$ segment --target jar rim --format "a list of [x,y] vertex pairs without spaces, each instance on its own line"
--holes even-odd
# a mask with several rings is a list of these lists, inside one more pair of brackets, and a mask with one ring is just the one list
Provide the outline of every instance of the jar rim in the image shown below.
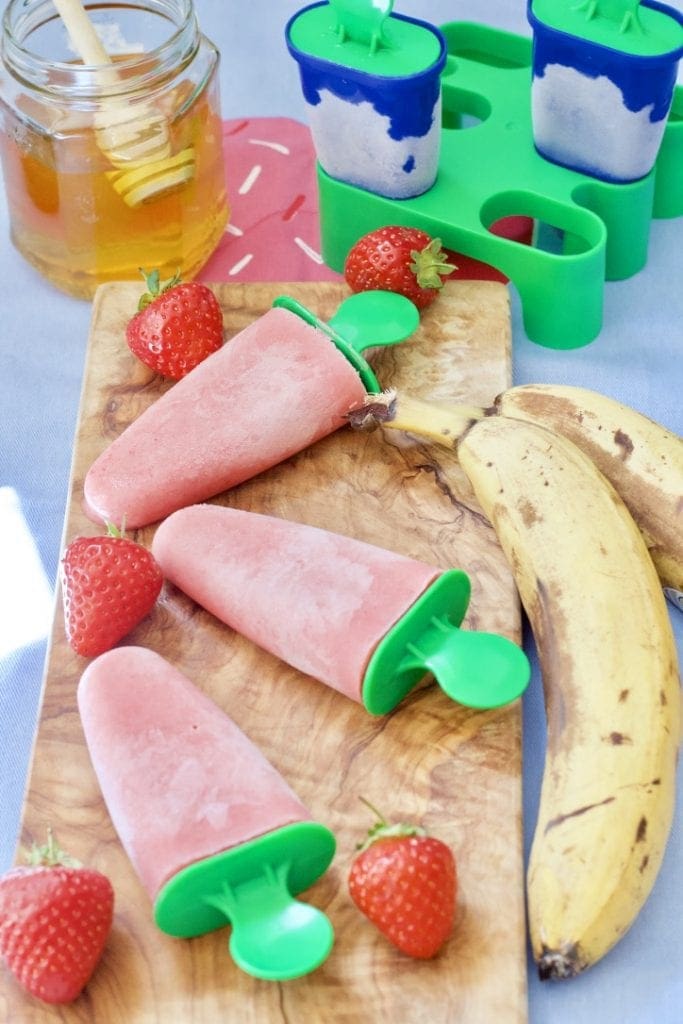
[[[2,18],[2,34],[0,46],[3,61],[13,74],[50,92],[69,92],[87,98],[124,94],[142,87],[149,89],[155,80],[165,77],[169,71],[176,71],[179,65],[193,56],[199,42],[199,29],[192,0],[86,0],[82,0],[85,9],[137,9],[161,15],[169,21],[171,28],[168,36],[156,46],[128,57],[116,59],[116,81],[108,80],[104,87],[101,75],[102,66],[49,59],[24,46],[24,42],[33,32],[52,21],[59,22],[61,18],[51,0],[9,0]],[[23,29],[23,34],[17,36],[17,28]]]

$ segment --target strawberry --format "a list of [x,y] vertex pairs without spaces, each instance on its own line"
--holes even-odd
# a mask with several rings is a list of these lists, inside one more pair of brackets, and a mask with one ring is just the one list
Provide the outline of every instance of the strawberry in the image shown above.
[[178,381],[204,359],[223,345],[223,324],[220,306],[213,292],[205,285],[198,282],[183,283],[177,274],[166,282],[161,282],[159,272],[155,270],[148,274],[142,270],[148,290],[139,300],[138,311],[129,322],[126,329],[127,344],[136,357],[159,374]]
[[360,238],[350,250],[345,261],[344,274],[347,283],[353,292],[369,290],[387,290],[406,295],[420,310],[433,302],[443,284],[442,277],[448,276],[457,268],[448,263],[439,238],[433,239],[423,230],[399,226],[386,226],[371,232]]
[[415,958],[431,958],[437,953],[452,931],[455,914],[457,893],[457,874],[455,860],[450,848],[439,839],[428,836],[422,828],[402,823],[390,825],[368,804],[378,817],[352,863],[349,876],[349,890],[352,900],[365,916],[401,951]]
[[49,831],[46,847],[33,846],[28,864],[10,869],[0,879],[0,953],[17,981],[32,995],[48,1003],[65,1003],[76,999],[91,977],[100,959],[112,926],[114,894],[110,880],[98,871],[84,867],[59,851]]
[[161,570],[150,551],[123,535],[110,523],[107,535],[75,538],[67,547],[61,564],[61,579],[66,637],[75,652],[86,657],[93,657],[109,649],[135,627],[150,611],[158,598],[163,582]]

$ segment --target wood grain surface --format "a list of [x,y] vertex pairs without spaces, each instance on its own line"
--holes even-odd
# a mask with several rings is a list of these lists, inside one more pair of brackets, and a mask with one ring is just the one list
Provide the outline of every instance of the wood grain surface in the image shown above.
[[[0,980],[0,1020],[9,1024],[279,1024],[423,1024],[521,1024],[527,1019],[521,813],[521,729],[519,704],[482,714],[454,705],[429,679],[387,717],[373,718],[360,706],[261,652],[167,585],[154,611],[128,639],[162,653],[226,710],[276,766],[317,818],[334,830],[339,847],[331,868],[302,898],[325,910],[335,927],[335,946],[327,962],[309,976],[282,984],[256,980],[239,971],[227,953],[228,928],[193,940],[172,939],[155,929],[148,900],[117,840],[88,758],[75,701],[76,684],[86,664],[65,643],[59,594],[45,676],[43,700],[23,816],[22,843],[43,839],[48,823],[71,854],[109,874],[116,892],[115,923],[104,957],[85,993],[69,1007],[46,1007],[26,997],[5,971]],[[472,575],[473,597],[466,624],[519,638],[520,614],[514,585],[496,540],[452,456],[397,433],[343,429],[298,456],[215,500],[336,530],[444,567],[460,566]],[[387,817],[414,819],[452,846],[459,866],[460,902],[455,932],[436,960],[414,961],[397,952],[359,913],[348,898],[346,880],[355,845],[372,822],[360,794],[382,809]],[[495,282],[452,281],[424,316],[417,334],[403,345],[379,351],[372,361],[382,385],[396,385],[422,397],[487,403],[510,381],[510,326],[507,288]],[[130,355],[123,332],[140,291],[136,284],[103,285],[95,298],[63,542],[98,530],[82,513],[82,479],[95,456],[168,386]],[[228,339],[267,309],[275,296],[286,291],[326,318],[348,292],[341,283],[216,285]],[[148,546],[153,526],[134,535]],[[263,382],[277,402],[277,382]]]

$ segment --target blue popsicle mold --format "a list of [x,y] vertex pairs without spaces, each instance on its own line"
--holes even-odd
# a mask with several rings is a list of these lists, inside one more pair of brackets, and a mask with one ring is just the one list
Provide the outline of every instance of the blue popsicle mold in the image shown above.
[[[423,21],[393,14],[384,30],[390,44],[395,33],[395,43],[371,54],[351,41],[339,42],[334,34],[329,5],[324,2],[310,5],[293,16],[286,25],[285,38],[290,53],[297,62],[317,158],[321,166],[332,176],[397,199],[421,194],[432,186],[438,170],[441,110],[440,77],[446,61],[446,42],[439,30]],[[417,32],[420,49],[415,68],[411,66],[411,41]],[[420,65],[424,55],[428,66]]]
[[[675,88],[678,64],[683,52],[683,14],[652,0],[644,0],[640,8],[643,22],[648,14],[650,23],[629,34],[619,30],[619,24],[603,21],[596,26],[582,11],[587,5],[572,2],[559,22],[576,30],[569,32],[537,15],[537,10],[550,15],[562,7],[537,0],[528,0],[527,15],[533,30],[533,50],[531,96],[534,139],[537,150],[548,159],[607,181],[626,182],[639,179],[651,171],[659,150]],[[606,25],[613,30],[598,33],[595,29]],[[611,46],[597,40],[610,40]],[[641,52],[629,52],[630,47]]]

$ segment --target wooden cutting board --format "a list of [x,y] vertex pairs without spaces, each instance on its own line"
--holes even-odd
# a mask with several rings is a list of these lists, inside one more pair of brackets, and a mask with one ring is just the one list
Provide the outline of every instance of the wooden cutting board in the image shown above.
[[[335,929],[335,947],[325,964],[309,976],[281,984],[256,980],[237,970],[227,951],[228,929],[191,940],[168,938],[153,925],[149,902],[119,844],[91,768],[76,707],[75,688],[86,663],[67,647],[59,597],[44,682],[42,707],[23,816],[23,844],[42,840],[50,823],[60,843],[75,856],[109,874],[116,892],[115,924],[103,959],[84,995],[69,1007],[48,1007],[27,999],[6,974],[0,994],[0,1019],[15,1024],[62,1021],[89,1024],[293,1024],[454,1024],[519,1024],[527,1019],[521,812],[520,704],[483,713],[456,706],[434,684],[419,687],[390,715],[375,719],[354,702],[283,665],[227,629],[168,585],[153,613],[128,639],[164,654],[212,697],[264,751],[318,819],[335,832],[339,846],[331,868],[302,898],[325,910]],[[467,624],[520,639],[520,614],[514,585],[494,535],[451,455],[394,432],[355,432],[345,428],[291,460],[215,500],[336,530],[444,567],[460,566],[472,575],[473,595]],[[393,819],[415,819],[453,847],[459,867],[460,901],[455,933],[436,960],[414,961],[396,951],[351,904],[345,881],[355,845],[371,822],[361,794]],[[510,381],[510,326],[507,288],[495,282],[452,281],[424,316],[413,339],[372,359],[380,382],[442,401],[490,402]],[[83,476],[97,454],[168,386],[132,357],[125,344],[124,327],[141,289],[135,284],[103,285],[94,302],[64,539],[98,532],[81,509]],[[289,293],[326,318],[348,292],[342,283],[217,285],[228,339],[265,311],[278,293]],[[135,534],[149,546],[153,527]],[[277,382],[263,381],[277,402]]]

